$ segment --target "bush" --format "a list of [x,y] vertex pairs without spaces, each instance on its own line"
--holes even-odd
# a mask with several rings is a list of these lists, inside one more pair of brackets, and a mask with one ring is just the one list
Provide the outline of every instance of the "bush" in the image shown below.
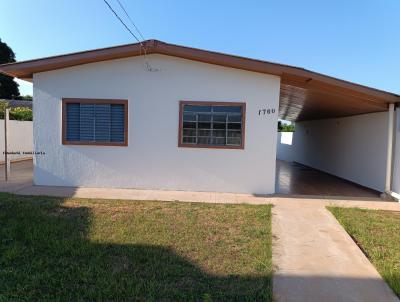
[[295,130],[295,126],[292,124],[285,124],[280,121],[278,121],[278,132],[294,132]]
[[9,103],[8,102],[4,100],[0,100],[0,119],[4,119],[4,115],[5,109],[9,107]]
[[32,111],[32,109],[27,107],[14,107],[16,108],[11,108],[10,113],[10,119],[14,120],[27,121],[32,121],[33,116]]
[[[32,121],[33,118],[32,109],[27,107],[17,107],[13,108],[10,108],[10,120],[31,121]],[[9,108],[9,104],[8,102],[4,100],[0,100],[0,119],[4,119],[4,113],[6,108]]]

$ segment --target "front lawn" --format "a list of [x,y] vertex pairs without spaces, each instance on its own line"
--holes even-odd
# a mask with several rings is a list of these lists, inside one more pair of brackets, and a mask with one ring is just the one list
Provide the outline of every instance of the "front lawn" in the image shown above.
[[229,205],[168,202],[69,199],[45,197],[26,197],[0,193],[0,301],[129,301],[272,301],[271,224],[271,206]]
[[400,212],[383,211],[352,208],[328,207],[328,208],[361,248],[377,269],[381,275],[400,298]]

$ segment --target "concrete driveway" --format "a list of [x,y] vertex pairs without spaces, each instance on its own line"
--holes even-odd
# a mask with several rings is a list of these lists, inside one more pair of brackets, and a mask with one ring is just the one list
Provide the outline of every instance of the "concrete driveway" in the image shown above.
[[67,197],[143,200],[185,201],[196,202],[227,203],[274,204],[273,211],[272,230],[274,239],[273,246],[273,261],[275,266],[274,283],[274,296],[277,301],[325,301],[399,301],[369,261],[350,237],[325,207],[331,205],[400,211],[400,203],[392,202],[385,202],[376,198],[324,197],[308,197],[304,196],[292,197],[273,196],[263,197],[246,194],[215,193],[207,192],[160,191],[146,190],[98,188],[51,187],[39,186],[34,186],[32,182],[32,161],[26,161],[12,164],[10,181],[6,183],[4,179],[4,165],[0,167],[0,191],[26,195],[45,195]]

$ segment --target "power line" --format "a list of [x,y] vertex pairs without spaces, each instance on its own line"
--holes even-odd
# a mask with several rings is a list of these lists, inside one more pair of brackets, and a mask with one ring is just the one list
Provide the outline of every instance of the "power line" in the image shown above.
[[114,14],[117,18],[129,32],[140,44],[143,48],[143,45],[139,39],[137,37],[123,21],[119,16],[114,10],[108,2],[107,0],[103,0],[107,5],[109,8]]
[[[116,12],[111,6],[107,0],[103,0],[107,5],[108,7],[113,13],[116,17],[128,31],[136,40],[140,45],[140,51],[141,51],[143,47],[144,53],[144,58],[146,69],[151,72],[155,71],[159,71],[159,69],[157,68],[153,68],[146,58],[147,52],[146,47],[131,30],[124,22]],[[127,15],[129,19],[132,23],[140,35],[143,39],[144,40],[143,36],[138,29],[120,2],[119,0],[118,2],[121,7]]]
[[142,39],[142,40],[146,40],[139,29],[133,21],[122,4],[120,1],[121,0],[117,0],[117,1],[119,5],[122,9],[127,17],[130,21],[131,23],[139,34]]

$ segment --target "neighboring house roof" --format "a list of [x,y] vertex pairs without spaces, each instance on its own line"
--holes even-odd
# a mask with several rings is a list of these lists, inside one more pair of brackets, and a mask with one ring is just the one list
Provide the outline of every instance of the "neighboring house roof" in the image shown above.
[[99,49],[68,54],[39,59],[0,65],[0,72],[18,78],[30,80],[34,73],[42,72],[95,62],[131,57],[145,54],[160,54],[228,67],[267,74],[281,76],[280,113],[281,118],[292,120],[301,120],[352,115],[371,112],[384,111],[387,107],[387,103],[400,101],[399,95],[338,79],[301,68],[231,55],[170,44],[155,40],[148,40],[143,42],[143,48],[139,43]]
[[33,102],[28,100],[17,100],[1,99],[7,102],[11,108],[20,107],[25,107],[32,108],[32,106]]

